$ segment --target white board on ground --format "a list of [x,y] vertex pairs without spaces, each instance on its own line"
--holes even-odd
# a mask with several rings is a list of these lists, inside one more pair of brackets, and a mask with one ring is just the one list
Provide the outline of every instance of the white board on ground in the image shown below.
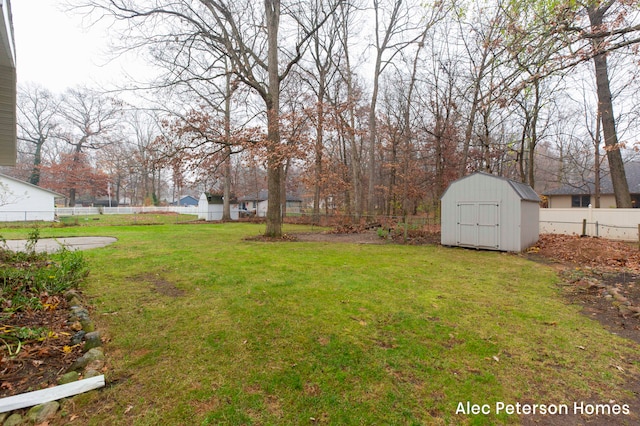
[[23,408],[29,407],[72,396],[102,387],[105,385],[104,375],[97,376],[53,387],[12,396],[0,399],[0,413],[7,412]]

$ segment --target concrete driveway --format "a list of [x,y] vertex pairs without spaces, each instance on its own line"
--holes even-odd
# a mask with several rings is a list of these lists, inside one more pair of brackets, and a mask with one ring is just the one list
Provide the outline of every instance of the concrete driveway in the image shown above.
[[[117,241],[117,238],[111,237],[64,237],[60,238],[43,238],[38,240],[35,249],[38,252],[47,252],[51,253],[59,251],[63,247],[64,247],[71,251],[80,250],[84,250],[103,247],[113,243]],[[24,251],[29,240],[6,240],[6,247],[13,251]]]

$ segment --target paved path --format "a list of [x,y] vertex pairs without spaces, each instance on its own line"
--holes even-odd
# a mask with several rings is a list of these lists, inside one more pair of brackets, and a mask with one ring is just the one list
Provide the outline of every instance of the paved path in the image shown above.
[[[48,252],[50,253],[59,251],[63,246],[70,250],[84,250],[103,247],[113,243],[117,241],[117,238],[111,237],[64,237],[62,238],[47,238],[39,239],[36,245],[35,250],[38,252]],[[6,240],[6,246],[13,251],[24,251],[28,240]]]

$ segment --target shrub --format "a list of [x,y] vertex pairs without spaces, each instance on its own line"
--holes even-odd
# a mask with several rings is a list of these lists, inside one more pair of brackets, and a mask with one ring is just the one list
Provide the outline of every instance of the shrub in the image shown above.
[[37,253],[33,250],[25,252],[15,252],[5,249],[0,249],[0,305],[1,311],[16,311],[42,308],[41,296],[60,294],[69,289],[79,287],[88,273],[88,268],[81,252],[70,251],[66,249],[52,255]]

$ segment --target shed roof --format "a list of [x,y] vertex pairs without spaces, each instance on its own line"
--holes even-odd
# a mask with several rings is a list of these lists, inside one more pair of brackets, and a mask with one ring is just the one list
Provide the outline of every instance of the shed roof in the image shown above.
[[67,197],[64,195],[48,189],[37,186],[25,181],[0,173],[0,180],[10,180],[30,187],[41,191],[49,193],[55,197],[58,198],[63,197]]
[[476,175],[485,176],[494,179],[506,182],[514,191],[518,196],[521,200],[525,201],[540,202],[540,198],[536,192],[527,184],[515,181],[504,177],[498,176],[484,172],[480,171],[476,171],[476,172],[461,178],[451,183],[441,198],[443,198],[449,190],[453,185],[459,183],[464,180],[472,177]]
[[[206,197],[209,204],[223,204],[224,200],[224,194],[218,193],[212,193],[206,192],[204,193],[203,193]],[[230,201],[229,199],[230,204],[236,204],[238,201],[234,195],[231,195]]]

